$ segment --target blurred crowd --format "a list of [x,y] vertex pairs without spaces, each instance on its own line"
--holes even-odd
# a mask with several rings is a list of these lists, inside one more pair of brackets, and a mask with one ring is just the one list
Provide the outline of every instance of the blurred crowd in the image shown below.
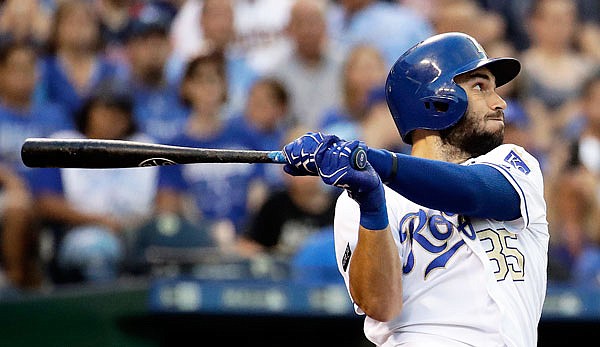
[[[544,172],[551,235],[549,281],[600,286],[600,2],[594,0],[87,0],[3,0],[0,9],[0,286],[6,293],[41,289],[68,283],[106,283],[123,277],[149,275],[157,259],[174,258],[192,263],[205,252],[238,259],[276,257],[302,269],[335,268],[332,227],[335,200],[340,191],[324,185],[318,177],[286,177],[279,165],[201,164],[103,170],[24,167],[19,152],[26,137],[117,139],[205,148],[275,150],[307,131],[334,133],[343,138],[363,140],[369,146],[409,153],[411,148],[402,142],[387,108],[383,87],[389,68],[408,47],[438,32],[459,31],[473,35],[491,56],[519,57],[524,68],[516,80],[498,90],[507,101],[505,141],[521,145],[539,159]],[[311,278],[311,271],[300,273],[302,278]]]

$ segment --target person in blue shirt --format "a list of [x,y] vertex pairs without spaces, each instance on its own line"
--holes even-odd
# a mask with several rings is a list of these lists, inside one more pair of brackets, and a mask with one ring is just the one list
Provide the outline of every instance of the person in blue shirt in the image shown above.
[[21,161],[20,152],[24,140],[29,137],[43,137],[55,131],[72,128],[73,124],[59,105],[36,99],[35,94],[39,71],[37,51],[33,45],[27,42],[21,42],[8,39],[0,44],[0,68],[2,72],[0,80],[0,157],[4,163],[9,165],[21,174],[25,174],[28,170]]
[[8,38],[0,42],[0,204],[1,262],[10,283],[20,288],[40,285],[41,268],[32,266],[39,263],[35,252],[37,233],[29,188],[32,170],[24,165],[20,156],[21,147],[27,137],[45,137],[55,131],[72,127],[72,125],[60,108],[55,105],[39,101],[34,97],[38,71],[38,54],[32,43],[17,41]]
[[101,40],[99,19],[93,8],[91,3],[83,1],[63,1],[58,6],[54,15],[52,28],[47,50],[43,63],[42,80],[44,97],[53,102],[61,104],[73,117],[82,105],[86,97],[103,81],[107,79],[124,78],[125,68],[109,60],[104,54]]
[[[293,122],[288,112],[289,108],[289,92],[281,82],[275,78],[265,77],[256,81],[250,91],[245,109],[231,118],[230,124],[232,125],[230,135],[235,138],[245,138],[249,143],[250,148],[256,150],[274,150],[280,148],[284,143],[284,139]],[[261,165],[257,168],[265,175],[265,181],[270,189],[279,187],[283,184],[281,169],[276,165]]]
[[171,55],[171,45],[169,37],[169,31],[171,20],[171,14],[161,7],[150,3],[143,6],[137,15],[133,18],[126,45],[129,71],[128,79],[132,90],[134,101],[134,115],[141,130],[154,138],[157,142],[162,143],[183,130],[187,117],[188,111],[180,101],[178,85],[166,78],[166,67]]
[[[183,214],[192,207],[199,216],[189,216],[199,223],[203,220],[213,224],[213,234],[218,244],[225,249],[232,248],[238,233],[246,221],[248,213],[248,202],[251,198],[252,185],[260,175],[256,165],[211,163],[168,166],[161,167],[157,205],[158,213],[168,212]],[[231,149],[250,149],[251,145],[246,136],[232,136],[232,123],[223,112],[227,98],[227,91],[225,69],[225,61],[222,54],[214,53],[192,59],[186,68],[181,87],[181,94],[184,101],[191,109],[184,131],[170,140],[167,144],[192,147]],[[194,202],[193,206],[186,204],[187,198]]]

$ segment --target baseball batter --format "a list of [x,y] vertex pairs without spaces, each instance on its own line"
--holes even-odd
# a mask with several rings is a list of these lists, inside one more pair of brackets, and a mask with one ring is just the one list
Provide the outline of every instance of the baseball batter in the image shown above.
[[[337,201],[334,225],[336,254],[338,265],[358,314],[365,314],[364,332],[369,340],[379,346],[537,346],[537,330],[546,290],[547,249],[549,240],[542,174],[537,160],[520,146],[503,143],[505,101],[496,93],[496,88],[512,80],[520,72],[520,62],[511,58],[490,59],[476,40],[462,33],[447,33],[434,36],[414,46],[398,59],[390,71],[386,84],[387,102],[402,139],[412,145],[412,156],[368,147],[358,141],[346,141],[334,135],[308,133],[283,148],[288,162],[283,169],[290,175],[320,175],[324,182],[347,190]],[[353,155],[359,146],[366,149],[368,161],[365,170],[355,169]]]

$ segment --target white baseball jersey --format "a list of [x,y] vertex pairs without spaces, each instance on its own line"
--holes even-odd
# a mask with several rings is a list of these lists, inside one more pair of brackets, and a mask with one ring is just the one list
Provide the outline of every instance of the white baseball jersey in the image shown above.
[[[519,194],[521,217],[513,221],[502,221],[472,218],[431,209],[415,204],[385,186],[389,223],[403,266],[403,312],[390,322],[380,322],[365,316],[364,331],[368,339],[379,346],[489,346],[534,347],[537,343],[537,327],[541,314],[546,288],[547,253],[549,237],[547,225],[542,174],[537,160],[522,148],[515,145],[501,145],[487,154],[467,161],[463,165],[488,165],[500,171]],[[334,226],[336,256],[339,270],[349,287],[348,269],[352,264],[352,253],[357,243],[359,223],[359,205],[344,193],[338,199]],[[357,314],[364,314],[359,306],[355,306]]]

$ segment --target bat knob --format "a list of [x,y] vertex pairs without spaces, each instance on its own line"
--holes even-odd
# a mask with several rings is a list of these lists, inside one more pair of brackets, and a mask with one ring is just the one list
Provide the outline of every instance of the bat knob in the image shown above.
[[363,170],[366,168],[368,159],[366,150],[362,147],[360,147],[360,146],[353,150],[351,158],[352,158],[352,164],[355,169],[359,170]]

